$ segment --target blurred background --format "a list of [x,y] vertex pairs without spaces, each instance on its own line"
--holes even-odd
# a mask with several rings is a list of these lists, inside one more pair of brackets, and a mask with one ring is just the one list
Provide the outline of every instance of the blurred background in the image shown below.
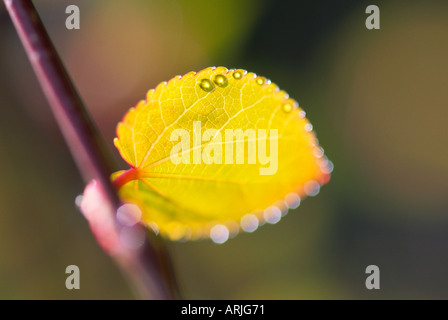
[[[212,65],[246,69],[269,78],[296,99],[305,110],[327,155],[336,165],[331,179],[316,198],[307,199],[276,226],[264,226],[252,234],[241,234],[221,246],[208,241],[169,244],[176,270],[187,299],[448,299],[448,293],[448,1],[379,1],[381,30],[367,30],[365,26],[367,1],[293,1],[229,0],[223,1],[185,0],[78,0],[35,0],[35,4],[60,54],[91,114],[108,145],[117,169],[126,168],[112,144],[116,124],[127,110],[144,97],[147,90],[176,75],[199,70]],[[75,197],[83,191],[83,184],[2,3],[0,12],[0,299],[135,299],[116,266],[99,248],[84,219],[74,204]],[[65,289],[65,267],[71,264],[79,265],[81,273],[81,290]],[[381,290],[367,290],[365,269],[370,264],[378,265],[381,272]],[[78,5],[81,13],[81,30],[67,30],[65,8],[72,4]]]

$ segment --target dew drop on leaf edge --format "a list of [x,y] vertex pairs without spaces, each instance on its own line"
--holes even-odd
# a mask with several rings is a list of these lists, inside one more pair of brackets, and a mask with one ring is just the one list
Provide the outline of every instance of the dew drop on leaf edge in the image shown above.
[[224,75],[220,74],[219,74],[214,77],[214,82],[217,86],[222,87],[226,87],[228,85],[228,81],[226,77]]
[[233,77],[237,80],[238,80],[242,79],[243,75],[243,72],[241,70],[237,70],[233,73]]
[[213,83],[208,79],[202,79],[199,84],[200,88],[206,92],[210,92],[213,91],[214,87]]
[[263,77],[257,77],[256,80],[255,80],[258,85],[262,85],[266,83],[266,79]]

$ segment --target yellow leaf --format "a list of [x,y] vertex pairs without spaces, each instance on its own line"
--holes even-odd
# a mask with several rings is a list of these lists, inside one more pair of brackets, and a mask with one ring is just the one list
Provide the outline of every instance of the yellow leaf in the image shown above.
[[241,230],[252,232],[263,222],[276,223],[291,208],[297,207],[304,196],[317,194],[321,185],[329,180],[332,165],[325,156],[303,111],[294,100],[267,79],[242,70],[229,70],[223,67],[205,69],[197,73],[192,72],[162,83],[147,93],[147,97],[129,110],[117,127],[117,137],[114,141],[121,155],[131,168],[114,174],[112,178],[123,201],[138,204],[143,212],[143,222],[161,234],[173,240],[209,238],[216,242],[223,242]]

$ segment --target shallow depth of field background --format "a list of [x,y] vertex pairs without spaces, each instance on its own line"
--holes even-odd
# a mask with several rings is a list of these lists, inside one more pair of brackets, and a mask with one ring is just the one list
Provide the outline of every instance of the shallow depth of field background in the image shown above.
[[[310,198],[276,225],[265,225],[252,234],[242,234],[220,246],[207,241],[169,244],[185,297],[195,299],[346,299],[448,298],[448,3],[444,1],[288,1],[119,0],[71,1],[34,1],[81,95],[106,141],[119,169],[126,168],[112,144],[116,124],[127,110],[144,97],[147,90],[176,75],[199,70],[212,65],[246,69],[269,78],[296,99],[306,111],[321,143],[335,167],[332,179],[316,198]],[[74,205],[74,198],[83,191],[83,184],[4,8],[0,7],[0,299],[134,299],[133,295],[114,263],[98,248],[85,220]],[[371,264],[379,265],[381,272],[381,290],[368,291],[365,287],[365,267]],[[376,3],[381,9],[381,29],[370,31],[365,28],[365,7]],[[79,265],[81,272],[81,289],[70,291],[65,288],[65,267],[71,264]],[[77,3],[81,12],[81,30],[65,29],[65,7]]]

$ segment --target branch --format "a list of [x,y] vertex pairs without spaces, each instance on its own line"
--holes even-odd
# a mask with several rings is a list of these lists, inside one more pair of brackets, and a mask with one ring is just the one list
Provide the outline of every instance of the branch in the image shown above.
[[[152,236],[151,242],[145,236],[143,243],[137,243],[129,244],[129,239],[137,239],[146,232],[138,222],[133,225],[125,225],[116,218],[116,213],[127,209],[121,205],[115,189],[110,180],[111,166],[103,150],[103,145],[97,132],[45,29],[35,8],[30,0],[4,0],[5,4],[41,86],[49,102],[50,106],[85,182],[89,184],[84,195],[89,201],[83,201],[82,210],[88,221],[92,230],[101,246],[116,262],[143,298],[158,299],[173,299],[177,297],[177,287],[168,254],[159,239]],[[114,243],[113,248],[107,247]]]

